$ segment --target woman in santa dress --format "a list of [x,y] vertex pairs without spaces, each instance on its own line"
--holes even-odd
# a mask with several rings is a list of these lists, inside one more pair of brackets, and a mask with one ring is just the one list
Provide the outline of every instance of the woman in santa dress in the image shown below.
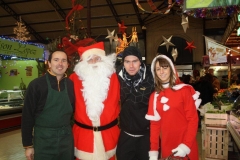
[[187,84],[180,83],[176,71],[172,62],[167,56],[163,55],[159,55],[155,57],[151,65],[151,70],[154,78],[155,86],[155,91],[151,95],[149,102],[149,106],[147,116],[146,114],[146,119],[150,120],[150,150],[149,154],[150,160],[157,160],[159,156],[158,157],[159,141],[159,135],[161,139],[160,143],[161,155],[160,157],[166,158],[173,153],[175,157],[188,157],[192,160],[198,160],[198,147],[196,137],[197,132],[198,128],[198,118],[197,109],[201,102],[201,99],[198,99],[199,93],[194,90],[193,87]]

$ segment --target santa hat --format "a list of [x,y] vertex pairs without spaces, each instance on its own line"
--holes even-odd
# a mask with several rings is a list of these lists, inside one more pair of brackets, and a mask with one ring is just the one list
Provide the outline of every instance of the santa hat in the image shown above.
[[78,52],[81,57],[82,60],[87,60],[88,57],[92,55],[94,55],[105,56],[104,45],[104,43],[103,42],[99,42],[97,43],[96,43],[92,45],[84,47],[80,47],[78,48]]

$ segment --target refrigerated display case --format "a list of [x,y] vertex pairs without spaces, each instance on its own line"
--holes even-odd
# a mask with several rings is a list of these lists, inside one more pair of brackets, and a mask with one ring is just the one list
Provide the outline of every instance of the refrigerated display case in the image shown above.
[[5,130],[10,128],[19,127],[21,124],[21,120],[22,110],[24,98],[24,92],[26,91],[20,90],[0,90],[0,131]]

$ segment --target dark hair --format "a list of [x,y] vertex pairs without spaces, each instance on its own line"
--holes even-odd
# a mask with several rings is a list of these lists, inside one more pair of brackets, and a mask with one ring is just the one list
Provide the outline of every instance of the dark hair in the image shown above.
[[69,63],[69,59],[67,53],[62,50],[55,50],[55,51],[50,53],[48,59],[49,62],[51,62],[52,57],[53,53],[57,52],[61,52],[66,54],[67,58],[67,62]]
[[206,73],[203,79],[212,83],[213,81],[213,75],[209,73]]
[[162,83],[161,79],[157,76],[156,71],[156,65],[158,62],[160,66],[168,66],[170,68],[170,72],[169,87],[172,88],[175,84],[176,76],[175,76],[173,68],[172,69],[171,65],[167,59],[160,57],[156,59],[154,66],[154,73],[155,89],[157,93],[158,93],[164,89],[162,85]]

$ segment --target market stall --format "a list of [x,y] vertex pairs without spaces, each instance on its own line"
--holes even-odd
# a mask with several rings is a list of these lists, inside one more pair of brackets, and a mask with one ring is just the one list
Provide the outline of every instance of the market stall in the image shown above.
[[202,116],[204,117],[201,128],[202,134],[203,158],[208,158],[223,159],[228,160],[228,151],[239,152],[240,150],[240,89],[236,86],[232,86],[227,89],[221,90],[214,96],[214,100],[212,103],[208,103],[201,107],[200,111]]

